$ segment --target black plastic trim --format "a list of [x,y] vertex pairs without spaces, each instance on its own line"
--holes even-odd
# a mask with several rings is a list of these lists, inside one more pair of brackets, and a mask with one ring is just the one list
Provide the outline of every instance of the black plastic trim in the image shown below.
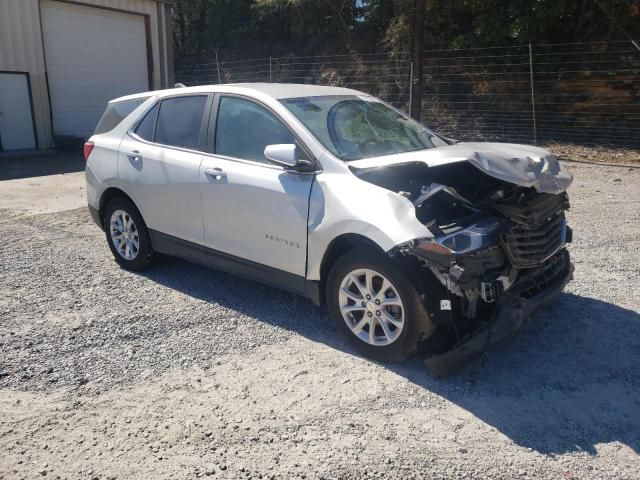
[[97,208],[93,207],[90,205],[88,205],[88,209],[91,217],[96,224],[102,229],[104,228],[104,227],[101,220],[99,211]]
[[297,275],[244,259],[153,230],[149,230],[154,251],[176,257],[220,270],[304,296],[319,304],[320,300],[319,282],[307,281],[304,276]]
[[311,300],[316,306],[320,306],[323,302],[323,298],[321,290],[321,283],[318,281],[306,280],[305,292],[305,296]]

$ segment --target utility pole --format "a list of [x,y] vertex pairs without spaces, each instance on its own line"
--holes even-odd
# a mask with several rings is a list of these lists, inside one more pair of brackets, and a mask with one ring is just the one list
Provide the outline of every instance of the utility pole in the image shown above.
[[423,82],[423,66],[424,44],[424,26],[425,0],[414,0],[413,31],[412,60],[411,95],[410,102],[410,115],[416,120],[421,121],[422,88]]

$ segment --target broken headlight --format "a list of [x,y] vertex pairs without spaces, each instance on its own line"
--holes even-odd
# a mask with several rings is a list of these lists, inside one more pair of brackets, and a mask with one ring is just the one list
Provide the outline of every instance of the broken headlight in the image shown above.
[[420,251],[431,253],[438,255],[459,255],[486,248],[496,244],[496,237],[505,231],[508,226],[508,221],[494,217],[488,217],[480,220],[469,226],[455,232],[442,236],[431,239],[419,240],[415,246]]

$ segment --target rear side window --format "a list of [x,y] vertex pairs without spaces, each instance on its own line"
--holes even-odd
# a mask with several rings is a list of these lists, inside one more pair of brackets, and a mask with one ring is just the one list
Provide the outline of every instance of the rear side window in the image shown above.
[[153,142],[154,137],[154,133],[157,115],[159,108],[159,104],[156,104],[144,117],[135,129],[134,133],[141,138],[150,142]]
[[207,96],[185,96],[181,97],[170,98],[162,101],[160,107],[156,124],[155,138],[155,142],[160,144],[197,150],[199,146],[199,137],[202,119],[207,99]]
[[108,132],[114,129],[125,118],[140,105],[146,101],[149,97],[143,97],[135,99],[112,103],[109,103],[105,111],[99,121],[94,133],[96,134],[100,134]]

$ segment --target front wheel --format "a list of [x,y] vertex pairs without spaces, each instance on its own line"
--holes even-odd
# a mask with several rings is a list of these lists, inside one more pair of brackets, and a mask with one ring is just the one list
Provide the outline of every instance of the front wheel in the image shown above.
[[408,277],[383,255],[366,249],[356,249],[348,252],[336,261],[328,276],[326,297],[328,310],[342,335],[356,350],[364,355],[379,361],[392,362],[402,361],[414,355],[421,341],[429,337],[435,329],[426,309],[420,299],[418,292]]

